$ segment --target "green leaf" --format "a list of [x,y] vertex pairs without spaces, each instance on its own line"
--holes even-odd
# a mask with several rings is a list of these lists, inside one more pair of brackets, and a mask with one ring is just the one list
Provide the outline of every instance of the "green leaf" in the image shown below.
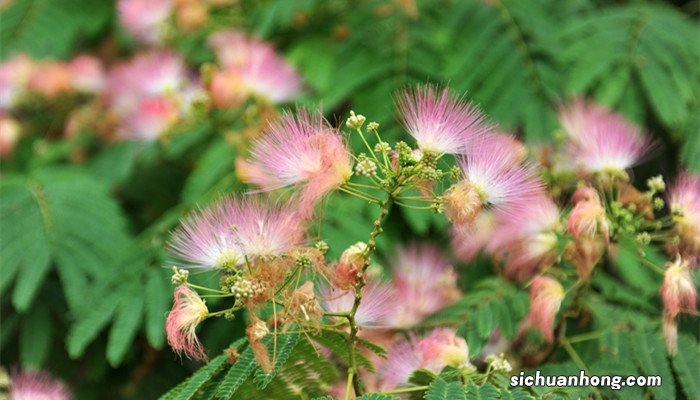
[[232,174],[234,167],[234,161],[236,157],[236,153],[235,149],[229,142],[222,138],[218,138],[211,143],[206,151],[201,156],[197,162],[194,170],[187,179],[182,195],[183,201],[188,204],[192,204],[202,200],[202,196],[204,195],[219,182],[228,175]]
[[249,346],[246,350],[241,353],[239,358],[228,371],[224,377],[216,393],[216,398],[229,399],[243,383],[252,372],[257,364],[252,350]]
[[478,310],[477,319],[477,323],[479,335],[481,339],[485,339],[489,337],[495,327],[496,320],[494,316],[493,308],[490,303],[484,303]]
[[290,334],[288,335],[284,335],[278,340],[277,347],[277,352],[275,362],[272,371],[265,373],[260,367],[255,374],[254,381],[259,389],[264,389],[276,375],[282,366],[284,366],[290,356],[292,351],[295,347],[299,340],[299,334]]
[[120,292],[127,297],[121,303],[116,315],[109,337],[107,348],[107,359],[112,367],[117,367],[121,363],[135,336],[140,325],[145,303],[145,299],[137,285],[131,290],[125,290]]
[[647,375],[653,375],[661,377],[663,385],[649,388],[656,398],[663,399],[667,399],[675,398],[675,387],[672,383],[673,377],[666,354],[666,350],[665,345],[658,333],[635,332],[631,335],[632,345],[636,362],[639,366],[642,372]]
[[174,393],[168,392],[160,398],[163,400],[187,400],[197,398],[196,396],[199,390],[216,375],[220,372],[221,368],[227,363],[227,356],[223,354],[213,359],[208,363],[197,371],[180,386],[178,386],[171,391]]
[[463,386],[458,382],[452,382],[448,383],[441,378],[436,378],[429,386],[424,398],[426,400],[466,400],[466,394]]
[[44,304],[39,304],[33,308],[31,313],[26,316],[23,322],[22,331],[20,338],[20,360],[23,368],[30,369],[41,369],[50,352],[53,327],[48,306]]
[[146,335],[150,344],[155,348],[162,348],[165,342],[165,332],[164,327],[168,310],[169,300],[172,294],[169,290],[168,282],[165,278],[165,274],[161,271],[156,269],[152,269],[147,273],[145,311],[146,318],[145,323]]
[[631,242],[625,241],[621,241],[617,253],[615,263],[620,273],[630,285],[634,287],[636,292],[649,296],[655,294],[658,290],[657,276],[647,267],[643,265],[640,260],[640,256],[637,252],[635,245]]
[[122,299],[120,292],[115,292],[103,297],[97,304],[90,304],[89,310],[75,323],[70,328],[66,340],[68,352],[72,358],[76,358],[82,354],[89,343],[93,341],[104,327],[110,322],[111,318]]
[[467,388],[466,399],[473,400],[485,400],[498,398],[498,390],[494,386],[489,383],[486,383],[481,386],[477,386],[473,383],[468,383]]
[[516,388],[513,390],[508,390],[505,388],[500,389],[500,396],[502,400],[530,400],[535,399],[528,393],[520,388]]
[[696,341],[691,337],[686,335],[681,334],[678,338],[678,351],[672,359],[672,364],[675,371],[680,380],[681,386],[688,399],[696,399],[700,398],[700,380],[697,378],[700,371],[700,347]]

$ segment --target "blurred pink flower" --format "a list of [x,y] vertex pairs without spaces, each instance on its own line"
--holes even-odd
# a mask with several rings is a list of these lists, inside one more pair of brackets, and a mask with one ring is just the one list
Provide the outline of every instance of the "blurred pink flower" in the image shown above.
[[161,43],[167,21],[173,10],[173,0],[118,0],[117,9],[120,23],[141,43],[151,45]]
[[597,192],[593,189],[589,187],[582,187],[575,192],[572,199],[575,205],[568,218],[567,226],[569,231],[575,239],[582,237],[592,239],[600,232],[605,240],[609,242],[609,223],[607,218],[605,209]]
[[684,260],[679,256],[673,263],[669,262],[666,268],[661,292],[665,313],[673,317],[682,312],[697,312],[697,290],[691,274],[691,268],[688,260]]
[[76,90],[88,93],[97,93],[102,90],[105,85],[106,78],[104,69],[100,60],[95,57],[88,55],[80,55],[69,62],[69,69],[71,76],[72,87]]
[[0,111],[9,111],[15,105],[18,100],[26,91],[26,86],[34,66],[33,61],[23,54],[19,54],[0,64]]
[[674,218],[681,241],[681,253],[685,256],[700,257],[700,176],[686,173],[681,173],[669,190],[668,195],[668,202]]
[[639,127],[626,120],[622,116],[603,107],[576,99],[568,106],[561,109],[559,113],[559,119],[570,140],[568,152],[565,157],[571,157],[576,163],[578,167],[588,172],[621,172],[632,167],[650,150],[651,142],[642,132]]
[[529,321],[532,327],[542,334],[542,335],[550,344],[554,339],[554,325],[555,319],[565,295],[564,289],[560,283],[554,279],[546,276],[541,276],[534,279],[531,286]]
[[293,67],[281,57],[277,53],[272,45],[255,38],[248,37],[243,33],[235,31],[223,31],[213,34],[209,39],[209,43],[214,49],[222,69],[215,72],[211,86],[213,101],[216,106],[223,107],[233,107],[238,105],[249,96],[259,96],[275,104],[287,102],[296,97],[301,91],[301,79]]
[[430,315],[458,299],[460,294],[457,285],[457,277],[447,258],[438,247],[428,244],[412,244],[398,250],[395,261],[392,265],[394,287],[397,298],[401,299],[390,317],[390,325],[395,328],[409,328],[414,326]]
[[[388,318],[394,312],[395,298],[395,294],[388,284],[371,282],[362,288],[362,300],[355,315],[355,321],[358,327],[362,329],[380,329],[388,326]],[[348,290],[343,290],[330,287],[326,285],[319,285],[319,297],[321,304],[325,311],[337,313],[348,312],[352,310],[354,302],[354,289]]]
[[238,162],[239,173],[244,180],[259,186],[261,191],[268,191],[294,185],[299,191],[300,208],[305,217],[312,214],[315,206],[323,196],[345,183],[351,175],[353,163],[345,142],[339,131],[329,126],[322,118],[320,112],[312,114],[300,109],[295,117],[290,113],[284,114],[279,121],[273,122],[269,127],[263,137],[255,141],[252,146],[251,160]]
[[173,307],[168,316],[166,322],[166,334],[168,342],[172,349],[179,354],[183,354],[192,359],[197,360],[206,360],[207,356],[196,334],[196,328],[207,316],[208,310],[204,302],[195,291],[189,288],[185,283],[176,288],[174,295],[174,302]]
[[249,258],[278,256],[301,244],[304,233],[304,224],[290,204],[276,204],[261,198],[251,197],[240,199],[228,196],[204,210],[193,213],[182,221],[182,225],[173,233],[173,237],[169,245],[174,255],[194,268],[212,268],[235,267],[243,264],[245,256]]
[[397,103],[406,129],[416,140],[421,150],[439,154],[444,153],[455,154],[467,152],[473,141],[491,130],[491,126],[487,122],[484,116],[473,104],[451,96],[448,89],[441,90],[437,87],[432,85],[421,85],[412,90],[405,90],[398,94]]
[[469,262],[482,251],[490,240],[498,223],[497,219],[492,210],[482,210],[471,224],[461,225],[454,225],[451,229],[451,242],[453,251],[456,258],[463,262]]
[[26,371],[18,374],[12,374],[9,395],[9,400],[70,400],[72,396],[67,386],[61,381],[53,378],[46,373],[37,371]]
[[169,130],[179,119],[179,112],[177,107],[173,100],[167,97],[161,96],[142,99],[138,107],[127,114],[123,116],[122,124],[118,132],[120,137],[129,139],[152,140],[156,138],[163,132]]
[[48,98],[51,98],[60,94],[72,91],[72,80],[71,73],[67,65],[61,62],[46,61],[35,64],[31,71],[28,82],[28,90]]

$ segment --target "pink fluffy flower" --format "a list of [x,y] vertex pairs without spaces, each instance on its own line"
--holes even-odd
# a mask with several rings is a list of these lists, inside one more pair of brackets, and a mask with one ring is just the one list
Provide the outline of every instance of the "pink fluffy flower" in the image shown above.
[[665,270],[663,283],[661,292],[665,313],[673,317],[682,312],[697,312],[697,290],[694,283],[688,261],[678,257],[673,263],[669,263]]
[[498,221],[492,210],[482,210],[477,216],[472,224],[462,225],[456,225],[451,228],[451,243],[454,254],[457,259],[463,262],[469,262],[481,252],[490,240],[497,226]]
[[29,91],[39,94],[47,98],[51,98],[61,94],[72,92],[72,80],[70,71],[67,65],[61,62],[46,61],[44,62],[36,63],[32,69],[28,82],[28,87]]
[[397,100],[397,105],[402,115],[403,122],[407,130],[415,139],[422,150],[440,154],[441,153],[457,154],[466,152],[473,141],[491,129],[482,113],[472,104],[451,96],[447,88],[442,90],[432,85],[424,85],[411,90],[406,90],[400,93]]
[[296,97],[301,91],[301,80],[294,67],[279,56],[272,45],[255,38],[248,37],[241,32],[233,31],[224,31],[213,34],[209,39],[209,43],[214,49],[223,68],[215,73],[212,82],[211,90],[214,104],[220,107],[228,107],[237,106],[249,96],[260,96],[275,104],[287,102]]
[[554,325],[555,319],[565,295],[564,289],[560,283],[554,279],[546,276],[540,276],[533,281],[531,287],[529,320],[532,327],[542,334],[543,337],[549,342],[553,342],[554,338]]
[[520,281],[526,280],[533,276],[539,266],[548,262],[556,255],[557,239],[556,233],[560,226],[560,210],[548,196],[541,196],[532,201],[527,209],[512,217],[505,219],[496,229],[489,241],[488,246],[491,252],[505,253],[505,262],[506,274]]
[[14,106],[26,91],[26,86],[34,66],[33,62],[25,54],[19,54],[0,64],[0,111],[8,111]]
[[180,227],[174,232],[170,247],[174,255],[185,262],[188,266],[196,268],[230,268],[242,265],[246,256],[250,259],[259,257],[266,258],[281,255],[299,245],[303,239],[304,229],[303,222],[289,204],[274,204],[259,198],[250,197],[242,199],[228,197],[201,211],[196,212],[185,219]]
[[191,111],[192,105],[198,98],[197,93],[201,93],[201,89],[189,77],[183,61],[177,54],[167,51],[156,51],[139,54],[129,61],[116,66],[108,74],[104,100],[110,111],[119,121],[118,133],[121,137],[132,139],[152,140],[162,135]]
[[18,374],[12,374],[9,398],[12,400],[70,400],[72,396],[67,386],[61,381],[53,378],[46,373],[37,371],[26,371]]
[[588,172],[622,172],[632,167],[649,151],[651,142],[638,127],[626,120],[620,115],[595,104],[586,103],[578,98],[569,106],[561,109],[559,115],[560,122],[568,135],[570,140],[570,147],[566,156],[575,160],[579,167]]
[[689,256],[700,257],[700,176],[686,173],[682,173],[677,179],[671,187],[668,193],[668,201],[676,223],[676,228],[681,239],[681,252],[685,255]]
[[191,289],[185,284],[177,287],[174,294],[174,302],[173,307],[168,316],[166,322],[166,334],[168,342],[172,349],[179,354],[183,354],[192,359],[199,360],[206,360],[207,358],[201,343],[197,337],[196,332],[196,327],[206,318],[209,311],[204,302],[195,291]]
[[609,223],[607,218],[605,209],[597,192],[593,189],[589,187],[582,187],[575,192],[573,198],[575,205],[573,209],[569,215],[567,224],[569,232],[577,239],[580,237],[589,238],[594,238],[599,231],[605,240],[609,242]]
[[70,61],[69,68],[73,88],[79,91],[89,93],[97,93],[104,87],[106,78],[103,66],[100,60],[92,56],[86,55],[81,55]]
[[484,206],[492,208],[500,215],[507,215],[526,209],[533,200],[540,196],[542,183],[530,166],[521,162],[521,155],[514,155],[512,141],[502,135],[487,135],[474,142],[466,155],[458,158],[458,164],[464,176],[464,180],[454,185],[443,196],[443,205],[448,218],[457,225],[470,224]]
[[173,10],[173,0],[118,0],[117,9],[120,23],[141,43],[153,45],[161,42],[167,21]]
[[[362,300],[355,315],[355,321],[360,328],[367,329],[376,329],[388,327],[388,319],[393,312],[395,294],[390,286],[386,284],[376,283],[370,283],[362,289]],[[320,285],[319,291],[320,293],[321,304],[325,311],[337,313],[348,312],[352,310],[354,302],[354,290],[343,290],[331,288],[327,286]]]
[[435,246],[427,244],[413,244],[407,247],[399,249],[392,268],[394,286],[397,298],[401,299],[390,317],[390,324],[396,328],[409,328],[414,326],[425,318],[442,308],[450,304],[459,298],[459,291],[456,285],[456,275],[445,255]]
[[413,337],[397,341],[390,349],[386,360],[379,369],[382,379],[382,390],[391,390],[406,384],[413,371],[421,368],[437,374],[447,366],[463,369],[474,369],[469,360],[469,350],[466,342],[463,338],[456,336],[455,332],[449,329],[439,328],[432,331],[427,337],[420,339]]
[[238,162],[239,172],[244,180],[259,186],[262,191],[268,191],[288,186],[296,186],[299,191],[299,199],[302,211],[308,216],[312,213],[316,203],[326,194],[344,184],[352,173],[352,160],[343,138],[338,130],[330,127],[322,118],[320,113],[311,114],[299,109],[296,118],[288,112],[278,121],[271,124],[265,135],[253,144],[251,161]]

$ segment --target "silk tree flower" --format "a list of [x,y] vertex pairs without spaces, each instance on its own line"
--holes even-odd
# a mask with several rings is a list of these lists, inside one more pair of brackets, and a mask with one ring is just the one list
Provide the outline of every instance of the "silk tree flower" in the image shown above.
[[304,226],[298,215],[289,204],[276,204],[253,197],[243,198],[227,197],[206,209],[194,213],[186,218],[174,233],[170,245],[173,254],[192,268],[231,268],[242,265],[246,256],[250,259],[280,256],[300,244],[303,238]]
[[181,58],[174,53],[167,51],[155,51],[140,54],[129,61],[116,66],[109,72],[104,97],[104,102],[118,123],[117,133],[121,137],[129,139],[154,140],[169,130],[173,125],[191,112],[192,104],[198,100],[197,93],[202,93],[197,83],[191,80]]
[[609,224],[603,204],[597,191],[589,187],[582,187],[575,192],[572,199],[575,205],[568,218],[567,226],[569,231],[575,239],[584,238],[593,239],[600,232],[607,243],[609,240]]
[[[395,294],[390,286],[382,283],[371,282],[362,288],[362,300],[355,315],[355,321],[358,327],[362,329],[379,329],[388,327],[388,319],[394,311],[395,301]],[[354,290],[343,290],[330,287],[326,285],[319,285],[319,299],[323,308],[326,312],[340,313],[352,311],[354,302]]]
[[557,238],[556,233],[560,227],[560,211],[556,204],[547,196],[543,195],[531,201],[527,210],[521,210],[518,214],[504,220],[495,230],[488,244],[490,251],[495,252],[505,253],[505,262],[506,274],[520,281],[529,280],[536,272],[538,267],[551,261],[556,256]]
[[67,386],[61,381],[53,378],[46,373],[37,371],[25,371],[21,373],[13,373],[11,377],[11,381],[9,393],[9,399],[14,400],[70,400],[72,396]]
[[88,55],[80,55],[71,60],[68,67],[70,72],[72,85],[75,90],[87,93],[97,93],[105,87],[106,79],[104,68],[100,60],[95,57]]
[[472,224],[462,225],[456,225],[451,228],[451,244],[455,257],[462,262],[468,262],[472,260],[483,250],[490,240],[498,223],[497,219],[492,210],[482,210],[476,217]]
[[34,65],[30,58],[23,54],[19,54],[0,64],[0,111],[9,111],[21,98],[26,93],[27,83]]
[[532,167],[520,161],[521,155],[514,155],[512,141],[502,135],[495,135],[491,134],[478,139],[473,143],[469,152],[464,156],[458,157],[458,164],[462,172],[464,179],[447,190],[443,196],[443,204],[446,215],[456,225],[471,224],[484,206],[492,208],[498,215],[509,215],[525,209],[542,193],[542,184]]
[[421,150],[439,154],[443,153],[454,154],[465,153],[474,140],[491,130],[491,126],[487,122],[483,114],[473,104],[451,96],[448,89],[441,90],[437,87],[432,85],[423,85],[411,90],[406,90],[398,94],[397,105],[405,126],[410,135],[415,138]]
[[177,287],[174,294],[174,302],[173,307],[168,316],[166,322],[166,334],[168,342],[172,349],[179,354],[183,354],[192,359],[197,360],[206,360],[207,358],[201,343],[197,337],[195,331],[197,326],[206,318],[209,311],[204,302],[195,291],[191,289],[185,284]]
[[456,284],[456,275],[450,263],[440,249],[435,246],[427,244],[412,244],[406,247],[399,249],[392,267],[394,288],[397,298],[401,299],[390,317],[390,324],[396,328],[411,328],[427,317],[458,299],[460,294]]
[[532,327],[539,332],[550,344],[554,339],[554,325],[555,319],[565,295],[564,289],[560,283],[554,279],[546,276],[539,276],[533,281],[531,287],[529,320]]
[[119,0],[117,6],[117,10],[120,22],[126,29],[130,33],[135,37],[137,41],[143,44],[153,45],[162,42],[163,36],[167,22],[173,10],[173,0]]
[[418,369],[425,369],[436,374],[448,366],[463,369],[474,369],[469,360],[469,350],[466,342],[463,338],[456,336],[455,332],[449,329],[439,328],[432,331],[427,337],[419,339],[414,336],[398,341],[389,349],[386,361],[379,367],[382,383],[382,390],[392,390],[407,384],[412,372]]
[[567,156],[575,160],[579,167],[588,172],[611,172],[616,173],[623,172],[633,166],[650,150],[651,142],[642,132],[639,127],[626,120],[620,115],[602,107],[577,99],[570,105],[561,109],[559,113],[559,119],[570,140]]
[[311,215],[316,204],[328,193],[345,183],[351,176],[353,163],[345,141],[338,130],[329,126],[322,118],[321,113],[312,114],[302,110],[298,110],[296,118],[290,113],[284,114],[280,119],[269,126],[264,136],[253,143],[250,161],[241,161],[237,164],[239,172],[243,179],[260,187],[260,191],[269,191],[289,186],[295,186],[298,190],[298,199],[303,216]]
[[681,253],[688,256],[700,257],[700,176],[686,173],[682,173],[671,186],[668,195],[668,201],[676,223],[676,228],[681,240]]
[[288,102],[297,96],[301,91],[302,86],[301,79],[293,66],[279,56],[272,45],[256,38],[248,37],[243,33],[235,31],[224,31],[213,34],[209,39],[209,43],[214,49],[222,68],[214,73],[210,88],[213,104],[219,107],[234,107],[240,105],[248,96],[259,96],[274,104]]
[[47,98],[52,98],[60,94],[70,93],[73,89],[72,84],[72,79],[70,71],[67,65],[60,62],[46,61],[35,64],[31,71],[27,85],[29,91],[40,95]]
[[682,312],[697,312],[697,290],[693,281],[689,261],[678,257],[673,263],[669,262],[664,273],[664,279],[661,292],[665,313],[673,317]]
[[331,275],[331,279],[336,287],[343,289],[351,289],[358,280],[358,275],[364,265],[365,260],[364,256],[367,249],[366,243],[362,242],[358,242],[345,250],[344,250],[336,267]]

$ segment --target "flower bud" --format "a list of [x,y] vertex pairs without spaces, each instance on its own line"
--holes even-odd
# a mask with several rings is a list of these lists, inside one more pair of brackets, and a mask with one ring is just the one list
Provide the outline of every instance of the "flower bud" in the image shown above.
[[457,225],[463,225],[471,223],[476,218],[482,207],[482,201],[481,196],[476,187],[467,180],[463,180],[450,187],[442,196],[442,202],[445,214],[450,221]]
[[342,253],[340,260],[337,266],[333,277],[334,284],[340,288],[348,288],[353,286],[357,280],[358,276],[364,264],[364,255],[368,246],[363,242],[358,242],[351,246]]
[[669,262],[665,271],[663,285],[661,291],[665,312],[671,316],[674,317],[681,312],[687,311],[697,312],[697,292],[692,277],[688,261],[683,259],[679,256],[673,263]]
[[554,323],[555,319],[565,295],[564,289],[561,284],[552,278],[544,276],[540,276],[533,281],[531,287],[529,320],[533,328],[540,332],[549,343],[553,342],[554,338]]
[[346,126],[349,128],[354,129],[360,129],[366,120],[366,117],[360,114],[361,115],[356,115],[354,111],[351,110],[350,113],[351,116],[346,120]]

